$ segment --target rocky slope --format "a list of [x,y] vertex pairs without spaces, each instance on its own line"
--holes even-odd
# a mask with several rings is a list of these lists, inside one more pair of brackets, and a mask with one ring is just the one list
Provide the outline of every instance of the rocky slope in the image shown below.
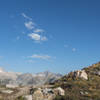
[[22,73],[8,72],[4,70],[1,68],[0,69],[0,84],[3,85],[8,84],[12,84],[16,85],[14,84],[21,85],[27,85],[25,86],[30,85],[42,85],[48,82],[51,82],[57,80],[59,77],[60,79],[62,75],[49,72],[48,71],[40,73],[35,74],[27,73],[22,74]]
[[99,63],[93,64],[93,65],[86,68],[84,68],[81,70],[73,72],[71,72],[67,75],[66,75],[60,79],[56,81],[53,83],[54,87],[60,87],[64,89],[65,91],[65,96],[56,96],[55,100],[100,100],[100,61]]

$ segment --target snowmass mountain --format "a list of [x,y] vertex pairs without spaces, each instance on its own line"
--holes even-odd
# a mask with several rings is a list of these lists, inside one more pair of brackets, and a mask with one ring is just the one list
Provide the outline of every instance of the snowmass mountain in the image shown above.
[[60,74],[50,73],[52,72],[47,71],[35,74],[27,73],[20,73],[12,72],[8,72],[1,68],[0,69],[0,84],[4,85],[7,84],[11,84],[24,85],[24,86],[27,85],[42,85],[49,82],[52,82],[62,77],[62,75]]

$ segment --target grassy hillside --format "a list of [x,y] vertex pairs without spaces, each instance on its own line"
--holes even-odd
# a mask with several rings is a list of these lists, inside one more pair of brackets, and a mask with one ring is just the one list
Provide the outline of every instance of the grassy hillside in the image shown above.
[[81,69],[86,71],[84,72],[86,72],[88,76],[88,80],[83,79],[78,77],[73,77],[73,73],[75,72],[72,72],[62,78],[58,80],[54,83],[54,87],[59,87],[59,86],[63,88],[65,91],[65,96],[58,96],[54,99],[57,100],[100,100],[100,62],[96,64],[94,64],[91,66],[90,66],[87,68]]

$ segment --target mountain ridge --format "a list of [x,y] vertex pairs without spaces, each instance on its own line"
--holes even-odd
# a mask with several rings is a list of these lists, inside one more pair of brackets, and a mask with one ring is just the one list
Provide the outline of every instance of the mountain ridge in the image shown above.
[[58,74],[47,71],[34,74],[30,73],[26,73],[12,72],[8,72],[6,71],[2,68],[0,68],[0,84],[4,85],[7,84],[11,84],[26,85],[42,85],[50,81],[50,80],[55,81],[57,79],[62,77],[62,75],[60,74]]

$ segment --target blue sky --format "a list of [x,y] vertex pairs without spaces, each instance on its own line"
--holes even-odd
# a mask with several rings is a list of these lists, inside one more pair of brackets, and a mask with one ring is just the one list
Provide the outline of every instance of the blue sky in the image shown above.
[[55,72],[64,74],[74,70],[80,69],[84,67],[100,61],[100,1],[98,0],[8,0],[10,1],[5,0],[1,0],[0,3],[0,58],[0,66],[9,71],[22,72],[28,72],[35,73],[44,71],[48,70],[52,72]]

